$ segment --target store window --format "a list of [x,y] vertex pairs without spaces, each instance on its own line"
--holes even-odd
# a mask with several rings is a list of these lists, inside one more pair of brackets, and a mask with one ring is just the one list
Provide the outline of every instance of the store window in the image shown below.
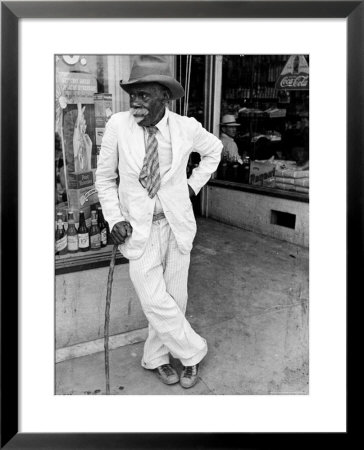
[[[103,135],[106,124],[112,113],[129,110],[129,96],[119,87],[120,80],[129,78],[133,55],[55,55],[55,195],[56,273],[95,267],[100,267],[109,263],[112,246],[109,236],[108,226],[104,219],[95,187],[95,174]],[[173,74],[176,70],[176,56],[170,56],[170,64]],[[171,102],[171,109],[176,110],[175,102]],[[117,263],[124,259],[118,253]]]
[[114,66],[106,55],[55,55],[55,174],[56,268],[75,265],[75,260],[79,262],[92,255],[105,255],[110,247],[107,225],[104,221],[95,186],[95,174],[102,135],[106,123],[115,109],[115,99],[110,91],[113,87]]
[[215,176],[215,180],[267,188],[307,196],[309,189],[309,55],[223,55],[221,66],[221,102],[219,126],[221,139],[224,145],[221,162]]

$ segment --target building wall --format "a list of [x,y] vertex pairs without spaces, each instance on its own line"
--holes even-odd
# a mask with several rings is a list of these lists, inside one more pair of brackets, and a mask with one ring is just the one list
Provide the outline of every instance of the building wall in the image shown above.
[[[56,345],[57,349],[80,343],[102,338],[104,334],[104,326],[108,267],[106,268],[94,269],[56,276]],[[134,289],[128,276],[129,264],[124,264],[115,266],[110,315],[110,336],[146,327],[147,322]]]
[[[305,247],[309,247],[309,204],[302,202],[272,197],[241,191],[234,190],[213,186],[207,186],[207,216],[225,223],[240,227],[251,231],[256,232],[299,245]],[[272,210],[296,215],[296,221],[294,229],[271,223]]]

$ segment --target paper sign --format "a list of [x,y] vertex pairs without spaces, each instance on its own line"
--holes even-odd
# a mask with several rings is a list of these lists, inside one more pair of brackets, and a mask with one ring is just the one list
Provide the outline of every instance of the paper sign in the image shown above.
[[276,82],[275,88],[278,90],[309,90],[309,67],[307,61],[303,55],[292,55],[288,60]]
[[67,104],[75,104],[79,103],[84,104],[94,104],[94,95],[97,91],[97,81],[95,77],[90,74],[83,73],[65,72],[58,72],[58,77],[57,82],[59,83],[63,98],[66,100]]

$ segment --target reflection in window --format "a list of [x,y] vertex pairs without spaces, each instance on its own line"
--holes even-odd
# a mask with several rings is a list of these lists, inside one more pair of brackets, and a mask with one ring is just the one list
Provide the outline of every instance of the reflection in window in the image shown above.
[[216,174],[216,179],[268,187],[283,190],[308,193],[309,183],[309,121],[308,56],[298,55],[223,55],[222,77],[220,135],[224,148],[220,165]]

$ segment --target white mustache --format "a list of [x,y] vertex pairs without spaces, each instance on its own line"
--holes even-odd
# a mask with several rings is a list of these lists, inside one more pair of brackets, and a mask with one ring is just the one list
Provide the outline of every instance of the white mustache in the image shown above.
[[149,114],[149,111],[147,109],[143,108],[130,108],[130,113],[134,116],[145,116]]

